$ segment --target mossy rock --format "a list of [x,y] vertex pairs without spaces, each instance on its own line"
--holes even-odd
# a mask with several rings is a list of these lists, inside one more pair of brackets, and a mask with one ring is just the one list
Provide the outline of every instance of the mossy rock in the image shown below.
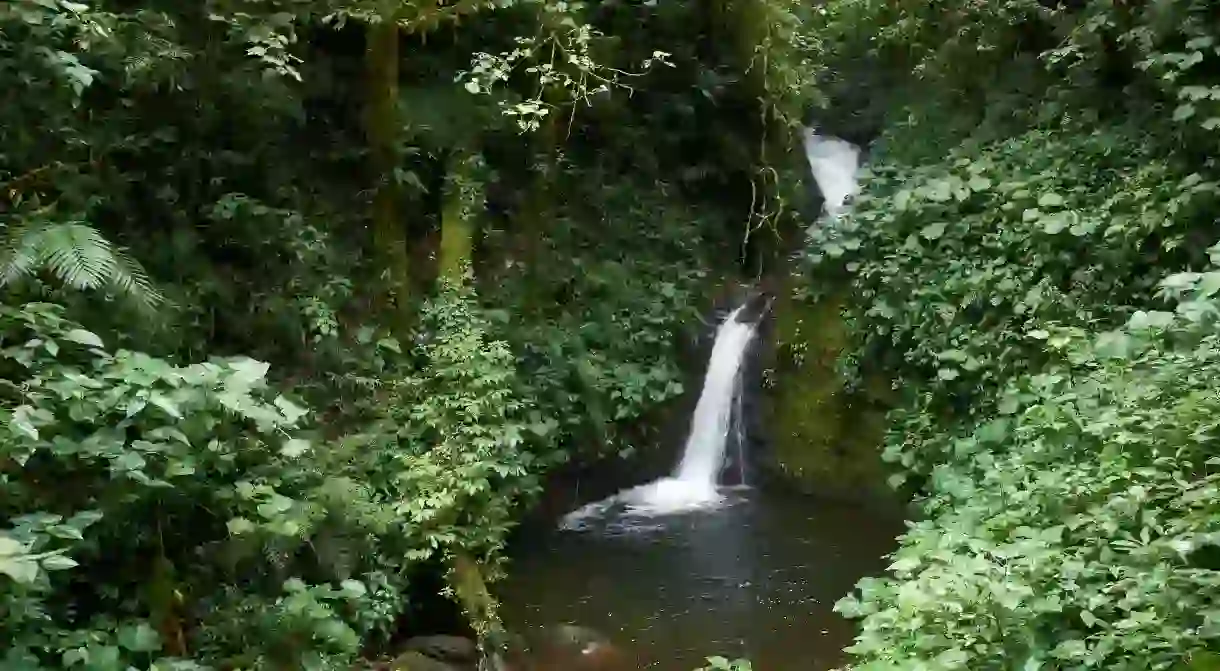
[[792,283],[806,278],[794,278],[778,293],[770,361],[773,372],[772,384],[766,394],[766,416],[771,448],[766,457],[769,466],[806,492],[839,498],[893,501],[898,500],[886,482],[888,473],[880,457],[885,425],[885,408],[879,398],[889,385],[877,379],[869,385],[876,393],[848,393],[836,372],[835,363],[848,343],[849,333],[840,312],[842,298],[833,296],[812,302],[792,297]]

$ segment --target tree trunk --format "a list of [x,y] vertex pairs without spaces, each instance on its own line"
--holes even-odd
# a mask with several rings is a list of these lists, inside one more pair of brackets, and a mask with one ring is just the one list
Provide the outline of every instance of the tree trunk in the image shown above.
[[462,551],[455,550],[452,559],[450,581],[457,599],[463,608],[477,636],[484,663],[488,664],[493,671],[500,671],[505,667],[504,658],[507,646],[507,635],[497,611],[497,602],[487,588],[482,571],[477,561]]
[[484,195],[480,172],[482,160],[478,154],[458,150],[452,155],[447,166],[442,208],[439,276],[442,281],[463,282],[467,272],[471,268],[474,237],[477,229],[477,221],[484,204]]
[[382,272],[384,308],[392,314],[395,335],[404,339],[410,327],[410,264],[406,231],[399,207],[401,192],[395,174],[398,163],[399,120],[398,115],[399,38],[395,11],[386,9],[379,21],[368,26],[365,60],[368,87],[366,105],[366,137],[370,152],[371,173],[377,181],[372,206],[372,225],[373,239]]

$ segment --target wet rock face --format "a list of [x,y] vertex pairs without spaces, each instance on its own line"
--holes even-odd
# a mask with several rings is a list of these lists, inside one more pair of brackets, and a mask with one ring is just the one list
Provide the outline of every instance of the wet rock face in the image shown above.
[[773,380],[763,393],[762,423],[767,435],[767,453],[762,460],[764,467],[805,491],[823,496],[890,507],[901,504],[886,482],[888,472],[880,456],[884,430],[888,379],[866,379],[863,391],[846,389],[836,370],[836,361],[850,342],[849,327],[839,311],[846,294],[833,292],[814,303],[796,299],[791,293],[799,279],[789,279],[790,285],[777,295],[774,307],[774,328],[767,357]]

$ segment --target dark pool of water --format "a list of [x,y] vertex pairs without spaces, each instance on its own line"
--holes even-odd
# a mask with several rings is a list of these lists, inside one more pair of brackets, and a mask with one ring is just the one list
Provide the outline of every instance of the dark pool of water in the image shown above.
[[709,655],[750,658],[756,671],[812,671],[834,668],[846,661],[841,650],[852,641],[853,625],[832,612],[832,605],[862,577],[880,573],[902,527],[899,519],[854,506],[787,494],[751,490],[733,493],[735,503],[719,509],[577,532],[549,530],[521,540],[508,580],[501,588],[503,614],[512,627],[524,629],[566,623],[592,627],[610,636],[643,670],[692,671]]

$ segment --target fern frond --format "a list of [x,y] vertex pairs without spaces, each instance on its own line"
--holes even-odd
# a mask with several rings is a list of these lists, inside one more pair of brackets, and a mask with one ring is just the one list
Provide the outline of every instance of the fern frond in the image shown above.
[[39,223],[19,227],[5,242],[6,249],[0,260],[0,288],[44,269],[65,285],[74,289],[85,291],[111,288],[119,295],[136,301],[147,308],[163,303],[163,297],[154,287],[142,268],[122,250],[113,246],[100,232],[83,222]]
[[109,242],[95,229],[80,224],[68,223],[55,225],[39,230],[31,241],[41,253],[41,264],[62,283],[77,290],[94,290],[102,288],[115,273],[116,261],[112,255]]

